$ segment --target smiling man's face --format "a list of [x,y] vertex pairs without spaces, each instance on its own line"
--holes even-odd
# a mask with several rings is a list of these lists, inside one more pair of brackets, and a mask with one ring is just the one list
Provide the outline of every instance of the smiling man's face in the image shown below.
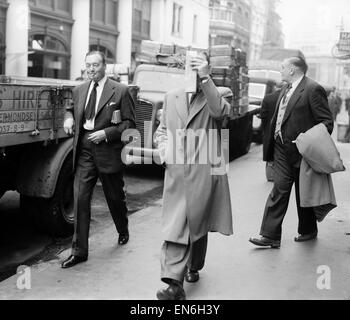
[[103,61],[102,57],[98,54],[91,54],[93,55],[88,55],[86,58],[85,63],[87,70],[87,74],[90,80],[92,80],[96,82],[100,81],[105,75],[106,66],[103,62]]

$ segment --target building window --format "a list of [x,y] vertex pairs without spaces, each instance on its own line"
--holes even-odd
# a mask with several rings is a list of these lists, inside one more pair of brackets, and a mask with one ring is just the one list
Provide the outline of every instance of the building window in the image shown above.
[[61,11],[70,12],[71,12],[71,1],[69,0],[60,0],[56,2],[57,9]]
[[36,1],[38,6],[48,7],[49,8],[54,9],[54,1],[52,0],[38,0]]
[[90,17],[91,21],[96,23],[101,24],[112,26],[117,26],[117,19],[118,1],[116,0],[90,0]]
[[30,4],[41,9],[56,12],[56,11],[64,13],[70,13],[71,15],[72,9],[72,1],[70,0],[29,0]]
[[198,16],[196,15],[194,15],[193,20],[193,31],[192,42],[195,43],[197,42],[197,38],[198,26]]
[[117,6],[117,2],[115,1],[107,1],[107,8],[106,23],[110,25],[116,25],[117,23],[117,10],[118,10]]
[[104,53],[106,58],[106,63],[113,64],[115,63],[115,57],[112,51],[107,48],[106,47],[99,44],[93,44],[89,46],[90,51],[100,51]]
[[134,0],[133,3],[133,34],[134,34],[142,38],[146,38],[146,39],[150,38],[150,32],[151,10],[151,4],[152,6],[151,0]]
[[55,37],[44,34],[37,34],[30,36],[29,41],[28,71],[28,76],[62,79],[69,79],[69,54],[66,45],[61,41]]
[[172,34],[175,36],[181,36],[182,32],[183,16],[183,7],[175,3],[173,3],[173,11],[172,30]]

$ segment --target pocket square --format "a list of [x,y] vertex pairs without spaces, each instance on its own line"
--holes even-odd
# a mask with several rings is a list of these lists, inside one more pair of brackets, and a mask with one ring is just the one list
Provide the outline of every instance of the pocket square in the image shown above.
[[109,107],[117,104],[115,102],[111,102],[107,104],[107,107]]

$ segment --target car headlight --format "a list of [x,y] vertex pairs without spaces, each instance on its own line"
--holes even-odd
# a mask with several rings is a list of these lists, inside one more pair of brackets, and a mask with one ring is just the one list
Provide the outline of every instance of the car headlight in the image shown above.
[[156,115],[156,119],[159,123],[160,122],[163,114],[163,109],[158,109]]

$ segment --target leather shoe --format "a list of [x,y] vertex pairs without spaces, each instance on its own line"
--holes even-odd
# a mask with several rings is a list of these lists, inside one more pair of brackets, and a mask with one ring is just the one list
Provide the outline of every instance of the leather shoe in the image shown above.
[[158,290],[156,295],[157,295],[158,300],[186,300],[186,297],[185,292],[182,285],[181,284],[177,284],[172,282],[172,283],[169,284],[168,288],[164,289]]
[[64,268],[69,268],[79,263],[87,261],[87,256],[78,256],[70,255],[64,262],[63,260],[61,267]]
[[196,270],[187,269],[185,275],[185,281],[191,283],[197,282],[199,279],[199,272]]
[[316,239],[317,235],[317,231],[314,232],[309,234],[305,234],[303,235],[299,234],[298,236],[294,238],[294,241],[299,242],[303,242],[311,240]]
[[121,245],[125,245],[129,240],[129,233],[124,233],[126,234],[120,234],[118,239],[118,243]]
[[269,247],[269,246],[272,248],[280,248],[281,241],[279,240],[275,240],[267,238],[263,236],[259,238],[250,238],[249,241],[254,244],[258,246]]

